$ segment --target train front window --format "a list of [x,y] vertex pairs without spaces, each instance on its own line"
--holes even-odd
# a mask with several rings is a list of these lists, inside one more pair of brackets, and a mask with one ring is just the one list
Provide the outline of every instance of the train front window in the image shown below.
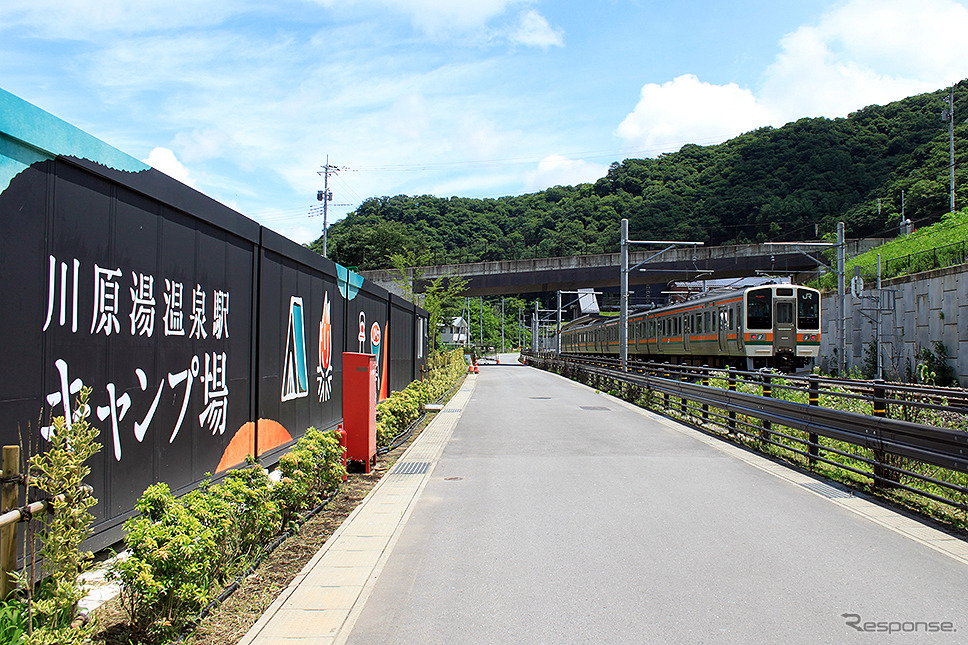
[[797,324],[799,329],[819,329],[820,325],[819,314],[819,296],[816,292],[805,289],[799,289],[797,301]]
[[776,321],[778,325],[792,325],[794,322],[794,309],[792,301],[781,301],[776,303]]
[[772,320],[772,290],[768,288],[752,290],[748,292],[747,329],[772,329],[773,325]]

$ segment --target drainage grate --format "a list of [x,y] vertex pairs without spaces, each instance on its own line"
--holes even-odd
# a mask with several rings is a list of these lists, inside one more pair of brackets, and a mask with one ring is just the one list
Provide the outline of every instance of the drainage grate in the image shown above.
[[462,412],[462,409],[444,409],[440,411],[441,414],[446,413],[458,413]]
[[531,396],[533,397],[529,397],[529,399],[534,400],[549,400],[553,397],[543,396]]
[[854,496],[850,493],[821,482],[801,483],[800,485],[827,498],[834,499],[847,499]]
[[414,474],[424,474],[428,471],[430,464],[429,462],[402,462],[397,464],[396,464],[391,474],[409,475]]
[[610,411],[610,408],[602,406],[580,406],[580,409],[590,411]]

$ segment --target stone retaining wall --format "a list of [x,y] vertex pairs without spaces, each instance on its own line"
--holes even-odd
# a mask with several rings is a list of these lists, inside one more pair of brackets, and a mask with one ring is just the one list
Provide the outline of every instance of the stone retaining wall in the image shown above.
[[[936,342],[944,344],[950,357],[949,362],[962,386],[968,385],[968,263],[883,281],[880,294],[873,280],[865,279],[866,288],[859,299],[848,292],[846,296],[847,342],[848,366],[863,367],[868,346],[873,342],[876,319],[880,319],[882,352],[885,378],[893,380],[916,368],[916,355],[923,349],[933,350]],[[823,296],[823,341],[821,347],[821,366],[826,371],[836,368],[837,326],[837,294],[829,293]],[[882,304],[885,311],[877,313]]]

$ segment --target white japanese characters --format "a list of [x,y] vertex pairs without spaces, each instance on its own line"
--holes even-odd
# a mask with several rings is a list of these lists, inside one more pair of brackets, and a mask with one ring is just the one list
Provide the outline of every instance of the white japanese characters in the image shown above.
[[[165,337],[185,337],[198,341],[222,341],[229,338],[229,292],[215,289],[211,293],[211,300],[200,282],[191,287],[190,311],[185,312],[184,283],[168,278],[158,281],[154,275],[132,271],[128,275],[120,268],[106,268],[94,263],[91,275],[94,296],[90,332],[92,336],[121,335],[124,328],[132,337],[154,337],[155,319],[160,309],[155,293],[155,286],[164,284],[163,298],[164,308],[160,328]],[[110,421],[114,456],[119,462],[122,458],[122,436],[130,431],[137,442],[143,442],[167,389],[176,392],[176,400],[180,398],[179,413],[167,441],[174,442],[184,424],[196,379],[199,383],[204,409],[198,416],[198,427],[219,436],[226,432],[229,390],[226,352],[215,349],[193,354],[185,370],[164,373],[157,385],[150,403],[144,413],[132,409],[137,406],[128,392],[132,389],[109,381],[103,389],[92,394],[94,412],[100,421]],[[78,334],[79,289],[84,281],[84,270],[80,260],[60,261],[51,254],[49,258],[47,307],[43,328],[44,333],[56,325]],[[47,395],[46,402],[53,408],[60,407],[68,425],[80,418],[88,416],[93,410],[71,410],[71,401],[86,385],[80,378],[70,379],[70,366],[61,357],[53,361],[58,374],[58,389]],[[137,390],[149,392],[148,373],[139,366],[134,373]],[[41,427],[42,436],[49,440],[52,427]],[[130,323],[122,326],[121,321],[125,316]],[[190,327],[186,334],[186,313]]]
[[165,281],[165,292],[164,297],[166,305],[166,311],[164,317],[164,332],[166,336],[184,336],[185,332],[183,323],[182,302],[183,284],[181,283],[172,281],[166,278]]
[[129,288],[132,301],[132,309],[129,317],[131,321],[131,335],[143,335],[151,338],[154,330],[155,302],[153,293],[154,277],[149,275],[132,273],[132,280],[135,286]]
[[106,336],[120,332],[120,323],[117,316],[119,311],[118,295],[119,291],[119,284],[114,278],[120,277],[122,273],[120,269],[112,270],[104,269],[94,264],[94,310],[91,329],[91,335],[104,332]]

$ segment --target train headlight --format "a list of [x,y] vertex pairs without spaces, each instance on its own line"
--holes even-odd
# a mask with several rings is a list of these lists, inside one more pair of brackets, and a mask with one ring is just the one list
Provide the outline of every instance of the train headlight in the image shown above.
[[759,340],[761,341],[766,339],[766,335],[764,334],[752,334],[751,336],[751,340],[755,341]]

